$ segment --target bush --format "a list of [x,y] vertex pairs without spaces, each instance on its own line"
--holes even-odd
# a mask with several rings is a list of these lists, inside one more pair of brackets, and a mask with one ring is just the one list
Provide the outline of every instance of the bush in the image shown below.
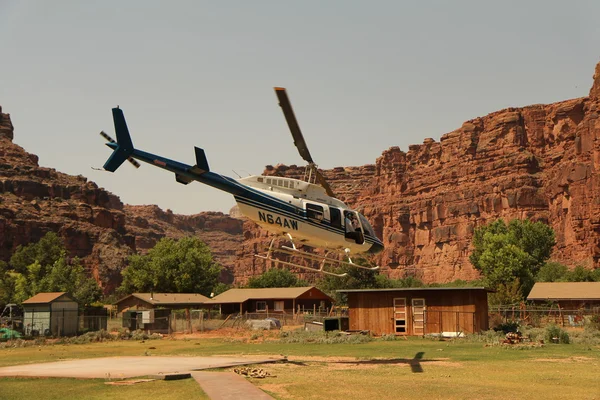
[[85,333],[85,334],[73,337],[66,337],[59,339],[57,343],[64,344],[85,344],[89,343],[98,342],[111,341],[115,339],[111,334],[104,330],[94,331]]
[[547,325],[545,333],[545,338],[547,343],[554,343],[569,344],[570,342],[569,334],[565,331],[556,325],[552,324],[548,326]]
[[279,337],[280,343],[307,343],[330,344],[344,343],[355,344],[371,342],[373,338],[367,335],[350,335],[344,334],[338,331],[329,332],[319,331],[295,331],[291,332],[282,332]]
[[590,350],[592,346],[596,346],[600,345],[600,331],[592,327],[586,326],[583,331],[575,331],[571,332],[570,337],[570,341],[575,344],[580,344],[588,346]]
[[139,329],[135,331],[130,333],[130,339],[135,340],[150,340],[161,339],[162,335],[154,333],[150,334],[149,334],[142,330]]
[[[470,342],[481,342],[489,344],[494,344],[501,343],[499,342],[505,338],[505,333],[500,330],[492,329],[494,330],[489,330],[482,332],[478,334],[469,334],[463,339]],[[511,331],[514,332],[516,331]]]
[[[591,316],[589,319],[589,326],[593,329],[600,330],[600,314],[598,314]],[[586,325],[586,329],[587,327],[588,325]]]
[[502,332],[505,334],[512,332],[513,333],[519,332],[519,323],[517,322],[505,322],[493,328],[494,331],[498,332]]

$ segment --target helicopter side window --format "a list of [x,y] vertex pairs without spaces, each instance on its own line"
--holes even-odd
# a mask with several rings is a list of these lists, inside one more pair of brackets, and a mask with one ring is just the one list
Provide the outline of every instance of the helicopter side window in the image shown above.
[[321,221],[323,220],[324,210],[323,212],[323,207],[318,205],[307,203],[306,206],[307,217],[314,220]]
[[341,218],[341,213],[339,209],[332,207],[329,208],[330,214],[331,226],[337,227],[340,228],[342,227]]

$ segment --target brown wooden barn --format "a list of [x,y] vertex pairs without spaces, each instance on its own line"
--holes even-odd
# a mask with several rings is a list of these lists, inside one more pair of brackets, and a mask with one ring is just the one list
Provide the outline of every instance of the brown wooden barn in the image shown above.
[[540,305],[549,305],[549,303],[558,304],[560,308],[568,310],[583,310],[596,312],[600,311],[600,282],[536,282],[526,299]]
[[315,287],[292,287],[290,288],[263,288],[255,289],[249,288],[245,289],[235,288],[222,293],[205,303],[219,306],[222,314],[248,313],[293,314],[307,312],[311,313],[316,312],[327,313],[331,308],[333,299]]
[[489,290],[482,287],[470,287],[466,288],[404,288],[339,290],[348,295],[350,330],[367,330],[376,335],[389,334],[412,336],[430,334],[442,334],[446,336],[456,336],[462,333],[474,333],[488,329],[488,309],[487,294]]

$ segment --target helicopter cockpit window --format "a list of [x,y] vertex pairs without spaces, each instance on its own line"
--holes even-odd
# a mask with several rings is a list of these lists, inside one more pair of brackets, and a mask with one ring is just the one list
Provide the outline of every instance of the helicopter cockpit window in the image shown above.
[[306,204],[306,208],[307,216],[310,219],[321,221],[323,220],[323,214],[324,216],[323,207],[318,205],[312,204]]
[[365,233],[366,234],[372,237],[375,237],[374,229],[373,228],[368,221],[363,215],[359,213],[358,215],[359,215],[360,220]]

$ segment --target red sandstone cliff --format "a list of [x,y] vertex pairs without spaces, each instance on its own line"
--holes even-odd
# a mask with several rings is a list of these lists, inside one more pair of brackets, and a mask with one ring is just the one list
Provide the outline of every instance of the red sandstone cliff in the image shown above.
[[[323,171],[339,198],[348,204],[361,209],[385,243],[387,249],[375,259],[382,267],[382,271],[392,277],[416,275],[427,282],[474,278],[478,276],[468,260],[472,234],[475,228],[497,218],[529,218],[549,223],[555,229],[557,242],[552,258],[570,265],[581,264],[597,268],[600,257],[600,138],[600,64],[597,64],[590,96],[551,104],[506,109],[465,122],[460,128],[442,136],[440,142],[427,138],[422,145],[411,145],[406,153],[395,146],[385,151],[374,165],[339,168]],[[242,282],[266,269],[264,261],[251,257],[252,252],[263,247],[265,234],[247,222],[243,250],[235,267],[236,278]],[[280,166],[266,168],[265,174],[295,177],[303,175],[303,168]]]

